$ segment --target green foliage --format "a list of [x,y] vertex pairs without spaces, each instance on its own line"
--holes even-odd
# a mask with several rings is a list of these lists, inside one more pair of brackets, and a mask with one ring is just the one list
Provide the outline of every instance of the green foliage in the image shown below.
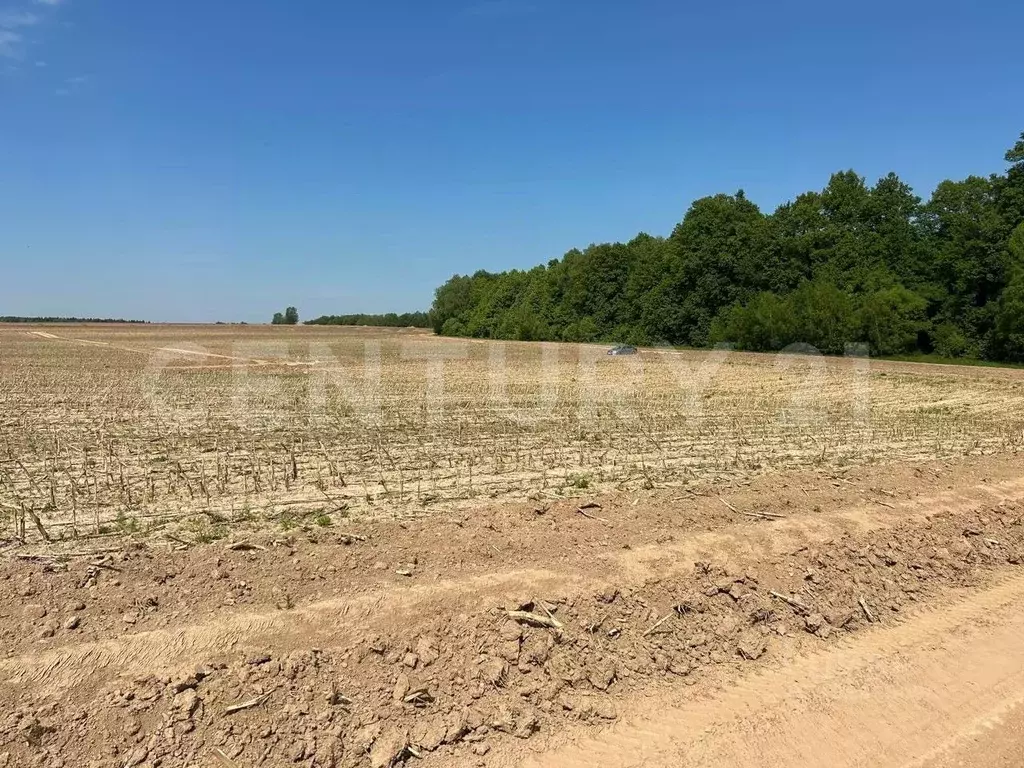
[[827,354],[843,354],[849,343],[867,343],[875,355],[930,354],[1016,359],[1021,310],[1018,306],[1024,255],[1024,133],[1005,158],[1011,165],[1006,174],[942,182],[925,203],[893,172],[870,185],[851,169],[833,174],[824,190],[806,192],[766,215],[740,191],[733,195],[718,194],[695,201],[667,239],[642,233],[627,243],[597,243],[526,271],[456,275],[437,289],[428,321],[438,334],[479,338],[692,345],[731,342],[750,350],[775,350],[806,343]]
[[790,344],[796,335],[790,302],[771,292],[762,292],[745,305],[735,304],[723,311],[712,326],[711,341],[716,343],[731,342],[741,349],[767,351],[781,349]]
[[916,351],[919,335],[929,327],[926,311],[928,301],[902,286],[898,285],[864,296],[861,302],[859,316],[861,333],[859,337],[869,342],[872,353],[878,355],[891,355]]
[[1012,280],[1000,299],[998,312],[996,314],[992,340],[993,356],[999,359],[1014,362],[1024,362],[1024,271],[1019,271]]
[[[1009,265],[1012,276],[1008,285],[1001,295],[996,313],[991,343],[993,357],[1014,362],[1024,362],[1024,223],[1020,223],[1015,229],[1008,241]],[[1024,134],[1018,146],[1024,163]]]
[[225,538],[228,534],[228,528],[212,516],[202,514],[187,519],[184,525],[185,529],[192,533],[195,542],[204,544],[214,542]]
[[1024,269],[1024,221],[1015,228],[1008,241],[1008,250],[1010,254],[1011,269]]
[[1022,132],[1019,139],[1011,149],[1007,150],[1004,158],[1006,162],[1016,165],[1024,165],[1024,132]]
[[932,344],[935,354],[944,358],[975,357],[979,351],[956,323],[944,322],[935,326],[932,333]]
[[578,474],[569,474],[566,479],[568,486],[577,489],[586,489],[591,487],[591,480],[589,475],[584,473]]
[[133,534],[137,533],[142,529],[136,516],[128,516],[123,510],[119,510],[115,521],[118,530],[123,534]]
[[724,312],[714,325],[711,340],[717,343],[732,342],[742,349],[760,351],[779,350],[797,345],[809,345],[826,354],[843,354],[847,343],[858,337],[857,326],[858,318],[852,298],[833,284],[823,280],[804,282],[794,291],[782,298],[770,292],[761,293],[745,305],[735,304]]
[[274,314],[271,323],[273,325],[296,325],[299,321],[299,317],[297,309],[294,307],[287,307],[284,313],[278,312]]
[[427,312],[397,313],[376,314],[358,314],[322,316],[305,322],[306,325],[369,326],[382,327],[395,327],[406,328],[410,327],[423,328],[431,327],[431,319]]

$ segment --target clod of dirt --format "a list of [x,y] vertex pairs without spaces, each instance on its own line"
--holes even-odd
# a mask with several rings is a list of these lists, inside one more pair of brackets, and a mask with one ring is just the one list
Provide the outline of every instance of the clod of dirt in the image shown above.
[[804,622],[806,630],[811,633],[823,638],[827,638],[830,633],[830,628],[825,618],[819,613],[812,613],[805,618]]
[[126,768],[132,768],[135,766],[141,766],[146,760],[149,755],[149,751],[146,747],[140,746],[133,751],[126,762]]
[[404,673],[400,673],[395,683],[392,695],[393,702],[401,702],[407,695],[411,687],[411,682],[409,676]]
[[446,739],[448,728],[443,717],[439,715],[435,715],[424,720],[417,722],[411,734],[411,740],[414,745],[428,751],[435,751]]
[[457,742],[469,731],[468,718],[468,712],[465,710],[460,710],[450,714],[445,721],[446,730],[443,743],[449,744]]
[[539,728],[539,720],[531,711],[520,715],[517,719],[512,735],[521,739],[529,739]]
[[520,662],[541,666],[547,661],[554,647],[555,643],[550,634],[545,632],[536,632],[530,634],[523,640],[520,651]]
[[481,664],[480,673],[483,680],[497,687],[503,687],[506,683],[509,670],[508,666],[502,659],[490,659]]
[[496,654],[511,664],[516,664],[519,660],[523,629],[518,623],[512,620],[508,620],[501,627],[499,631],[499,642],[495,650]]
[[592,670],[588,676],[588,680],[594,688],[605,692],[612,684],[616,677],[616,672],[614,666],[606,665],[607,666]]
[[353,733],[351,738],[351,742],[354,748],[359,752],[364,754],[369,752],[371,748],[382,732],[382,726],[378,723],[371,723],[364,726]]
[[401,728],[391,727],[384,731],[374,742],[370,752],[370,760],[372,768],[388,768],[398,761],[405,753],[409,745],[409,732]]
[[748,630],[741,635],[738,644],[738,652],[744,658],[750,660],[757,660],[767,651],[767,641],[764,635],[759,632],[752,630]]
[[194,689],[189,688],[176,695],[173,700],[173,708],[180,712],[184,718],[189,719],[196,713],[201,705],[201,701]]
[[420,664],[425,667],[433,663],[439,658],[438,645],[438,641],[433,636],[423,636],[418,641],[415,649],[415,653],[419,658]]

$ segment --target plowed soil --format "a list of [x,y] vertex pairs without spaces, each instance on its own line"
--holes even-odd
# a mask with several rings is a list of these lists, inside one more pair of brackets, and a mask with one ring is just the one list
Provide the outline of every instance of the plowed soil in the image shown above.
[[0,583],[0,767],[371,766],[764,766],[983,767],[1024,765],[1024,480],[1019,455],[1002,455],[954,460],[770,473],[748,481],[683,490],[624,491],[587,498],[508,502],[410,520],[343,522],[311,533],[235,528],[230,539],[199,546],[115,538],[106,552],[75,555],[21,549],[3,565]]

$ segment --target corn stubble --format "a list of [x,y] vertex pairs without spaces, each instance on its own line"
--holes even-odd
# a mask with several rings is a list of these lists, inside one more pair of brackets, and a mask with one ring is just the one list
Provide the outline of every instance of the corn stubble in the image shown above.
[[[56,339],[34,335],[23,327],[0,327],[0,537],[35,542],[159,533],[182,543],[224,538],[237,526],[316,527],[351,517],[406,517],[471,506],[473,501],[577,496],[615,489],[691,488],[737,481],[772,470],[939,458],[1020,450],[1024,439],[1024,378],[1018,371],[949,369],[850,360],[729,354],[719,361],[705,352],[644,351],[635,359],[606,357],[601,348],[442,340],[421,332],[378,329],[233,327],[51,327]],[[439,350],[449,359],[430,365],[426,356]]]

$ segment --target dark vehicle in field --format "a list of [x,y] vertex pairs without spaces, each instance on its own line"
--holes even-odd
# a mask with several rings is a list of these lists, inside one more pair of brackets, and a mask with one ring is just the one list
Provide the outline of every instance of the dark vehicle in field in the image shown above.
[[637,347],[630,345],[619,345],[609,350],[607,354],[610,355],[630,355],[637,354]]

